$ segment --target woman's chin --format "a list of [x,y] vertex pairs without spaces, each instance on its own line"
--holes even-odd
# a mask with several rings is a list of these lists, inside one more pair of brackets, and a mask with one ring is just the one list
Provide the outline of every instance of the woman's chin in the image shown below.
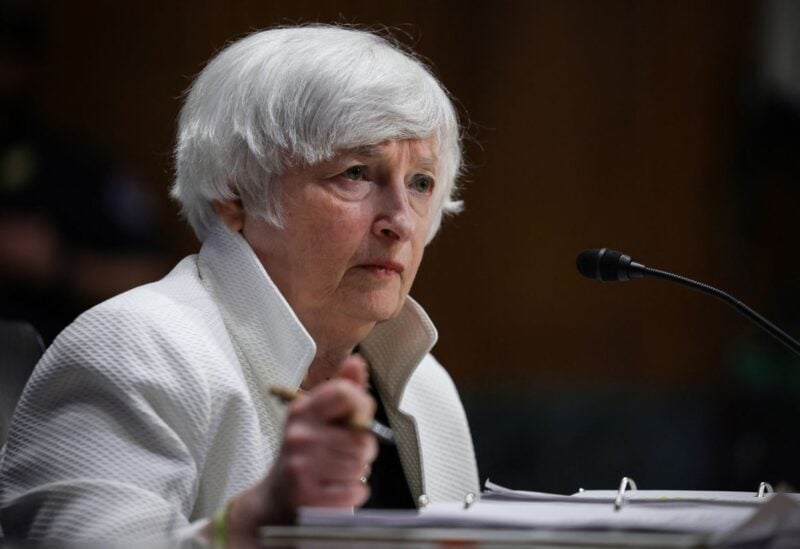
[[370,323],[379,323],[395,317],[399,314],[405,301],[405,296],[399,296],[396,291],[392,292],[380,291],[371,293],[350,301],[341,309],[346,313],[348,317]]

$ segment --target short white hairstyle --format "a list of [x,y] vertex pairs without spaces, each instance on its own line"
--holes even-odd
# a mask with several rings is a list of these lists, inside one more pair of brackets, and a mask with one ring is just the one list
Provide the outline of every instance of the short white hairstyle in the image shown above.
[[392,42],[367,30],[325,25],[278,28],[257,32],[227,46],[208,63],[192,84],[180,114],[176,150],[176,176],[170,194],[180,203],[183,213],[201,241],[218,220],[212,202],[241,198],[245,211],[280,227],[282,220],[277,183],[285,168],[300,161],[311,165],[331,158],[336,152],[395,139],[434,139],[437,145],[437,183],[433,198],[434,213],[428,236],[429,241],[437,232],[444,214],[460,211],[456,183],[461,167],[461,136],[457,115],[446,90],[419,59]]

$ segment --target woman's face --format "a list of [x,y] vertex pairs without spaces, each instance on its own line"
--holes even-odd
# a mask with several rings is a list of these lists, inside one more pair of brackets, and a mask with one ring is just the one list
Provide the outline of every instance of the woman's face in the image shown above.
[[371,329],[374,324],[398,315],[411,287],[422,257],[433,211],[432,196],[436,180],[435,146],[432,140],[391,140],[372,146],[344,152],[320,164],[288,169],[281,179],[281,200],[284,223],[280,229],[254,217],[246,215],[242,232],[274,281],[312,336],[319,326],[335,326],[335,330]]

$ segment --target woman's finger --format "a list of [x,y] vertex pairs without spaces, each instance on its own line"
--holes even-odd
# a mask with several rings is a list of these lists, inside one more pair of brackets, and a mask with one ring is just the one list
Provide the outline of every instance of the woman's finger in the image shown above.
[[367,388],[369,378],[368,369],[366,361],[361,355],[356,353],[343,360],[336,377],[350,380],[363,389]]
[[300,424],[288,427],[282,451],[287,457],[302,456],[306,470],[297,473],[302,476],[317,478],[342,478],[349,475],[355,478],[374,460],[377,454],[377,443],[372,435],[362,432],[357,432],[341,427]]
[[369,486],[356,479],[355,481],[343,482],[331,482],[321,486],[319,492],[314,496],[321,502],[314,504],[318,506],[341,507],[356,507],[360,506],[368,499],[370,492]]
[[375,402],[365,391],[350,380],[337,378],[325,382],[317,387],[306,396],[293,402],[289,410],[290,416],[304,416],[315,419],[321,423],[346,423],[354,421],[368,424],[373,418],[375,407]]

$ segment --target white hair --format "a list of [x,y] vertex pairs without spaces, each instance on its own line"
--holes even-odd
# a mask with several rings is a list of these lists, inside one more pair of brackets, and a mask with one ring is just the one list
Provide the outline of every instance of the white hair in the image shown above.
[[437,233],[443,214],[460,211],[461,202],[456,200],[456,181],[461,165],[461,136],[456,113],[447,92],[420,60],[372,32],[339,27],[316,25],[273,29],[254,33],[226,47],[210,61],[193,83],[180,114],[176,150],[176,177],[171,191],[201,242],[217,219],[212,202],[241,198],[246,211],[280,227],[282,220],[276,182],[286,166],[299,161],[311,165],[332,157],[336,152],[393,139],[434,139],[437,144],[437,180],[433,200],[434,214],[428,236],[429,240]]

